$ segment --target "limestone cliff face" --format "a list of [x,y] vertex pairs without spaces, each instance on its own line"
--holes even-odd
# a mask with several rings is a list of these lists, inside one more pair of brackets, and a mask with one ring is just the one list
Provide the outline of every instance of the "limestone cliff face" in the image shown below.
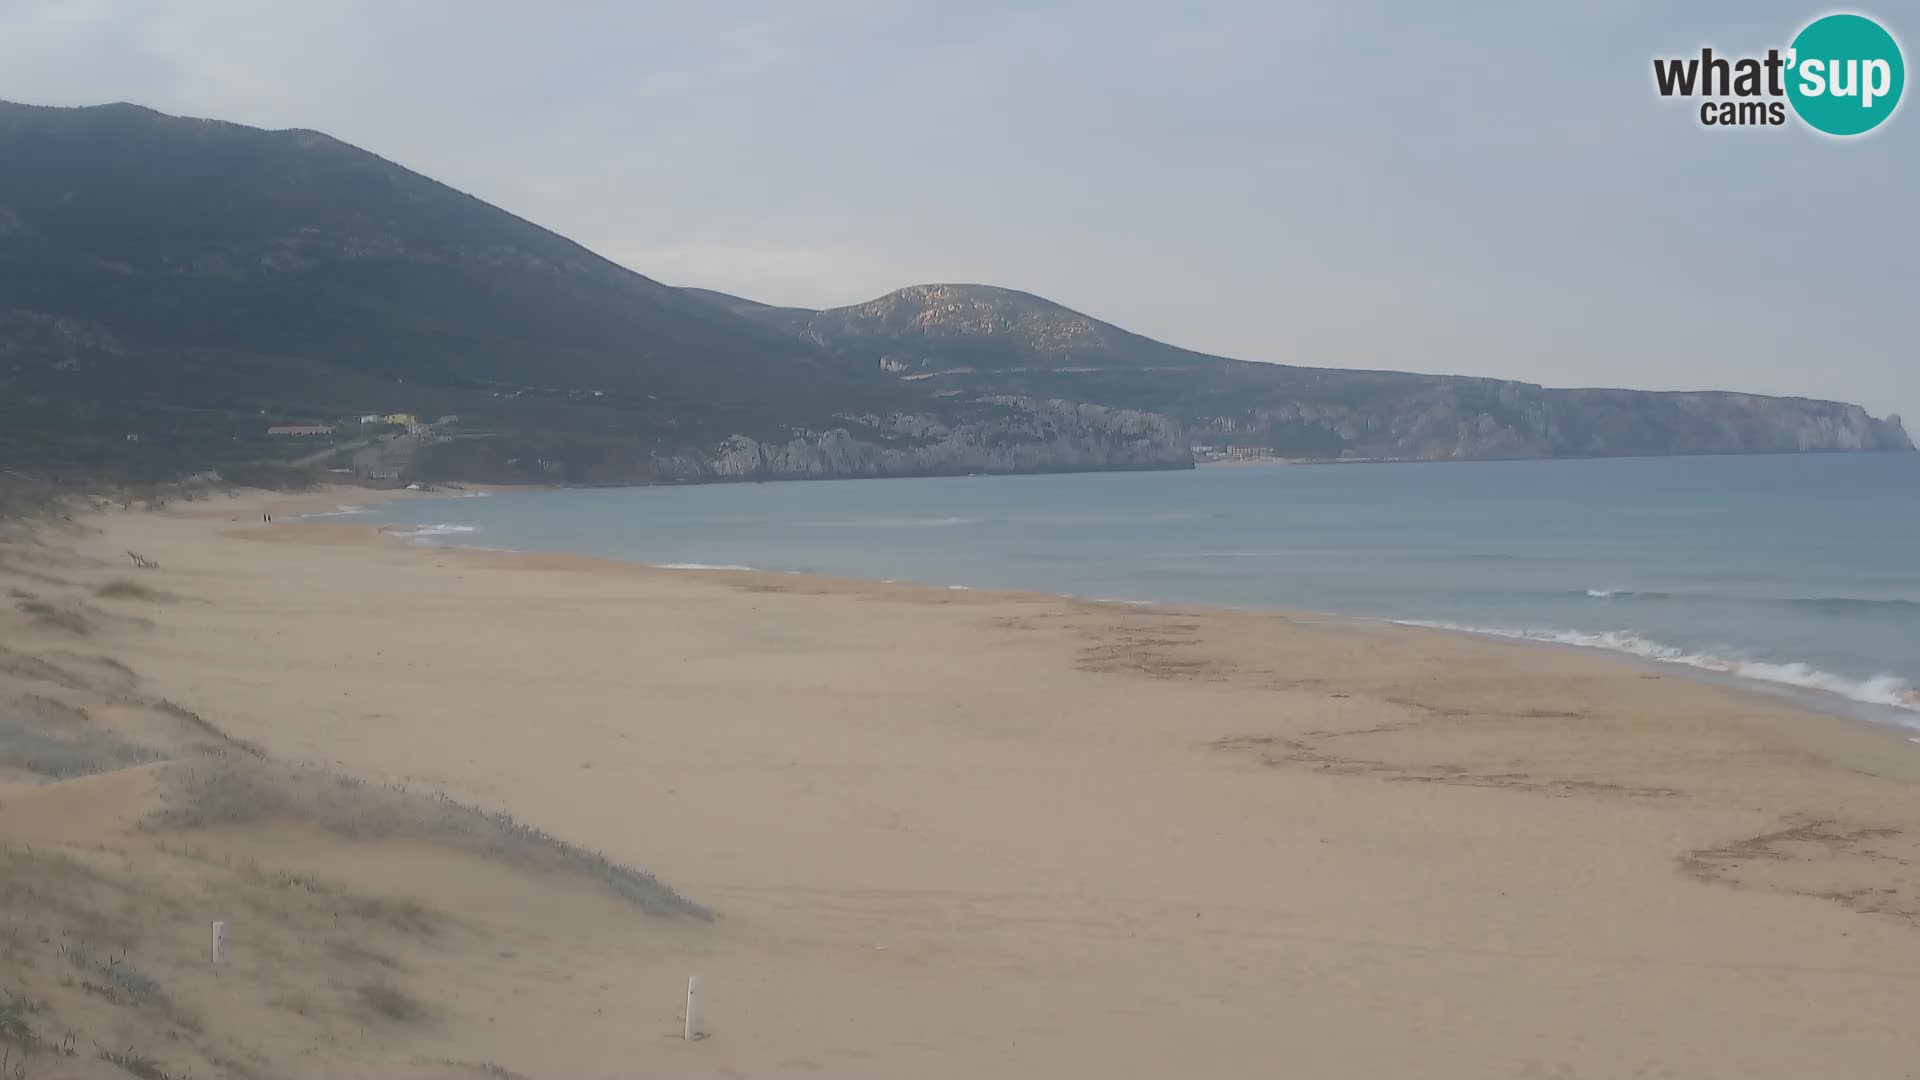
[[1547,432],[1557,454],[1772,452],[1832,452],[1913,450],[1913,445],[1897,414],[1878,421],[1858,405],[1800,398],[1779,398],[1727,392],[1651,393],[1617,390],[1548,390]]
[[1765,452],[1908,450],[1912,446],[1897,417],[1877,421],[1857,405],[1726,392],[1671,393],[1605,389],[1552,389],[1521,382],[1391,371],[1327,369],[1241,361],[1182,349],[1129,332],[1031,294],[980,285],[923,285],[902,289],[866,303],[820,311],[772,307],[708,292],[700,298],[819,347],[851,369],[878,374],[938,396],[1010,395],[1084,402],[1161,414],[1180,426],[1190,444],[1262,448],[1278,456],[1314,459],[1467,459]]
[[1164,417],[1139,411],[1054,401],[997,398],[982,402],[985,414],[957,422],[921,414],[848,417],[848,427],[799,433],[780,443],[735,434],[709,450],[654,454],[651,465],[654,480],[786,479],[1189,468],[1193,457],[1176,427]]
[[1720,392],[1667,393],[1604,389],[1549,389],[1524,383],[1438,379],[1364,403],[1298,402],[1190,420],[1187,434],[1198,443],[1268,445],[1283,455],[1324,458],[1479,459],[1727,453],[1895,451],[1914,448],[1897,415],[1879,421],[1855,404]]

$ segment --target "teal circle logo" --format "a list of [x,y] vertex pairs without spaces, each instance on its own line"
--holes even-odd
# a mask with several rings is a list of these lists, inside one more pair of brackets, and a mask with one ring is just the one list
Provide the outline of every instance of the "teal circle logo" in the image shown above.
[[1890,33],[1873,20],[1856,14],[1834,14],[1819,18],[1802,29],[1792,42],[1787,95],[1796,114],[1812,128],[1833,136],[1854,136],[1872,130],[1894,112],[1904,88],[1904,62],[1899,46]]

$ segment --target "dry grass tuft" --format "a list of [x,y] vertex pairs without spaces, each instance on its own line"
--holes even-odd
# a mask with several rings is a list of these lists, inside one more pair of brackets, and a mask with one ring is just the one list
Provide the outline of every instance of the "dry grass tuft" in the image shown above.
[[36,1003],[23,996],[0,990],[0,1041],[25,1049],[35,1046],[36,1040],[26,1017],[37,1011]]
[[56,725],[0,715],[0,766],[16,768],[32,774],[54,780],[71,779],[164,760],[166,755],[107,730],[83,725]]
[[257,759],[265,759],[265,750],[256,744],[230,735],[195,712],[165,699],[155,699],[144,703],[147,707],[170,717],[184,725],[194,733],[212,741],[220,757],[229,750]]
[[171,1076],[162,1069],[157,1060],[135,1051],[132,1047],[128,1047],[124,1052],[117,1052],[104,1048],[97,1049],[100,1059],[141,1080],[174,1080]]
[[492,1061],[470,1062],[451,1059],[440,1059],[433,1063],[443,1065],[464,1072],[469,1072],[496,1080],[529,1080],[525,1075],[506,1068]]
[[59,607],[39,599],[15,601],[17,609],[32,617],[36,623],[44,627],[79,636],[88,636],[92,631],[91,625],[80,611]]
[[183,769],[173,774],[163,807],[146,817],[143,827],[167,831],[250,824],[275,819],[304,821],[346,838],[359,840],[412,839],[448,846],[537,871],[572,873],[605,883],[611,892],[651,914],[714,918],[711,911],[681,895],[647,872],[611,861],[598,852],[583,849],[503,813],[490,812],[443,797],[427,797],[392,788],[372,787],[356,779],[311,769],[227,761]]
[[10,649],[0,644],[0,676],[9,676],[27,681],[44,682],[67,689],[84,691],[95,689],[91,681],[78,674],[35,655]]
[[354,895],[345,898],[344,912],[352,917],[386,926],[400,933],[425,937],[432,937],[439,933],[446,916],[419,902],[406,898],[365,895]]
[[418,998],[391,983],[378,982],[364,984],[356,988],[355,994],[359,1004],[366,1012],[390,1022],[409,1024],[423,1020],[427,1014],[426,1004]]
[[378,925],[406,936],[435,937],[450,920],[444,913],[411,898],[355,892],[349,886],[329,881],[316,875],[281,869],[268,869],[249,862],[237,868],[238,872],[252,883],[262,885],[274,892],[296,891],[325,901],[336,921],[343,916]]
[[170,594],[130,579],[117,579],[106,582],[95,589],[95,595],[102,598],[132,600],[155,603],[170,602],[175,598]]

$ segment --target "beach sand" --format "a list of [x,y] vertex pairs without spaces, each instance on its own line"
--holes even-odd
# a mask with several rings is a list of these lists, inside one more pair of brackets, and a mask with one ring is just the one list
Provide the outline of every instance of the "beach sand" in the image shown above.
[[[1920,1055],[1911,1002],[1920,980],[1920,747],[1886,730],[1601,655],[1330,618],[1145,607],[754,573],[665,571],[575,557],[424,548],[345,519],[286,521],[294,511],[358,499],[329,494],[208,499],[152,512],[110,510],[6,548],[0,686],[11,713],[157,750],[118,769],[59,779],[21,767],[0,774],[0,988],[35,1000],[30,1077],[99,1074],[98,1050],[145,1053],[174,1075],[1023,1075],[1911,1075]],[[455,808],[440,797],[511,816],[658,879],[716,917],[659,894],[614,895],[605,864]],[[681,1039],[686,978],[699,975],[705,1039]],[[114,975],[116,949],[166,988],[163,1003]],[[230,963],[207,964],[208,921],[227,920]]]

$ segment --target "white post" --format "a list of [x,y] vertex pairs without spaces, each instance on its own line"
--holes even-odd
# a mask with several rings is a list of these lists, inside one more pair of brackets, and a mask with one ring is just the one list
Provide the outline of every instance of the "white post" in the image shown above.
[[216,920],[212,923],[211,932],[211,962],[215,965],[225,964],[226,958],[225,938],[224,931],[225,926],[224,921]]
[[690,976],[688,981],[685,1013],[684,1036],[685,1041],[693,1041],[698,1037],[697,1014],[698,976]]

